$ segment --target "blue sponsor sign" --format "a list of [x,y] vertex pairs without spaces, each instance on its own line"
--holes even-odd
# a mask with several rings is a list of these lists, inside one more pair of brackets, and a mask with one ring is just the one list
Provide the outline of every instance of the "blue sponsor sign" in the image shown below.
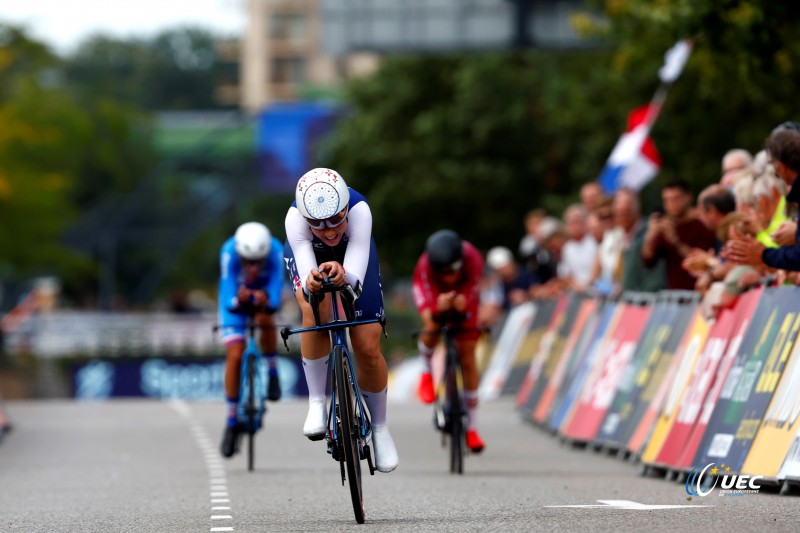
[[[76,365],[73,369],[73,396],[80,400],[103,400],[115,397],[175,398],[197,400],[217,400],[225,398],[224,377],[225,360],[221,358],[212,359],[204,358],[139,358],[135,359],[99,359]],[[307,396],[307,388],[299,358],[278,357],[278,370],[284,397]]]

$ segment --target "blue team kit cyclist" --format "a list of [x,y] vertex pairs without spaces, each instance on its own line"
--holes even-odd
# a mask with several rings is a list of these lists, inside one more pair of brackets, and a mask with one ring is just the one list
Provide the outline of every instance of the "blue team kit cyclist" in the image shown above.
[[283,268],[283,245],[262,223],[248,222],[241,225],[223,245],[220,252],[220,273],[218,297],[219,322],[226,351],[225,380],[225,389],[228,405],[226,425],[220,450],[224,457],[231,457],[236,453],[240,429],[237,424],[237,408],[239,400],[241,376],[241,361],[245,346],[245,328],[248,313],[253,313],[255,322],[259,329],[259,344],[267,359],[269,370],[267,398],[273,401],[280,399],[281,391],[277,370],[276,346],[277,342],[273,313],[280,307],[282,290],[285,278]]

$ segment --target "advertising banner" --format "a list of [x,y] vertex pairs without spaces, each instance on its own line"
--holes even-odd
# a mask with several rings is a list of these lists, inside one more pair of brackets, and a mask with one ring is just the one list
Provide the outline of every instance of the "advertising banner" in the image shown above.
[[540,358],[541,366],[538,372],[538,376],[532,388],[526,403],[526,410],[532,414],[539,402],[551,378],[557,364],[564,352],[564,346],[571,331],[584,298],[575,294],[571,294],[568,298],[567,306],[558,329],[548,352],[544,357]]
[[[657,442],[657,449],[651,451],[652,459],[658,453],[674,417],[675,404],[672,404],[667,412],[667,401],[673,389],[678,390],[674,396],[679,396],[686,387],[692,369],[705,343],[711,324],[704,318],[698,305],[692,303],[683,314],[690,316],[688,327],[683,331],[676,327],[669,343],[676,342],[677,346],[671,352],[665,351],[654,371],[649,383],[640,396],[638,408],[644,409],[644,413],[628,441],[628,450],[632,453],[638,455],[642,454],[649,437],[653,435],[652,441]],[[656,426],[656,422],[661,422],[661,426]],[[672,338],[680,339],[672,342]],[[690,314],[689,309],[694,309]]]
[[639,306],[623,302],[623,310],[617,326],[601,356],[596,360],[591,373],[585,382],[570,422],[565,427],[563,433],[566,437],[580,441],[590,441],[595,438],[605,415],[609,408],[616,392],[617,386],[626,366],[630,363],[652,310],[651,306]]
[[564,319],[564,315],[568,305],[568,296],[562,296],[557,300],[556,305],[551,316],[545,332],[541,339],[536,353],[533,357],[518,393],[516,399],[517,406],[524,412],[530,413],[530,407],[527,405],[528,399],[538,379],[543,363],[549,353]]
[[[168,399],[175,398],[197,400],[224,400],[224,358],[154,357],[150,358],[110,359],[106,360],[96,359],[73,367],[73,397],[79,400],[103,400],[114,397],[144,397]],[[278,357],[278,370],[284,397],[307,395],[307,388],[299,358]]]
[[743,353],[751,353],[758,357],[768,351],[770,342],[763,342],[759,339],[772,337],[770,318],[763,329],[756,324],[762,320],[764,312],[758,313],[763,308],[768,315],[769,309],[774,307],[775,302],[771,295],[763,295],[763,289],[759,288],[748,292],[739,297],[737,304],[737,317],[731,340],[721,361],[715,378],[703,402],[703,407],[688,439],[684,444],[677,466],[689,469],[694,466],[693,460],[705,436],[709,423],[717,409],[717,403],[726,384],[740,381],[737,375],[731,378],[730,374],[737,359],[744,360]]
[[[741,469],[743,474],[762,475],[768,478],[777,478],[785,457],[787,471],[799,466],[798,457],[793,457],[797,452],[797,436],[800,431],[800,343],[796,340],[789,353],[784,369],[772,398]],[[778,291],[787,293],[792,301],[800,300],[800,287],[780,287]],[[772,382],[768,380],[765,384],[768,388]]]
[[626,367],[620,378],[615,396],[596,437],[596,442],[615,447],[621,447],[627,444],[627,439],[622,440],[622,435],[626,427],[633,421],[631,417],[642,388],[649,379],[652,368],[661,356],[663,346],[669,338],[679,318],[679,303],[667,297],[662,297],[656,303],[631,361]]
[[659,415],[652,433],[648,439],[641,460],[649,464],[655,464],[663,449],[666,441],[670,435],[685,397],[690,386],[695,380],[695,374],[699,372],[701,361],[704,368],[709,366],[709,358],[719,360],[727,344],[727,338],[733,326],[733,311],[723,311],[713,324],[708,325],[708,331],[702,336],[694,336],[688,346],[686,351],[680,359],[673,382],[669,388],[663,409]]
[[527,373],[531,362],[538,349],[557,304],[557,299],[544,299],[535,301],[537,308],[536,313],[510,370],[500,395],[516,395],[519,391]]
[[[748,301],[742,296],[732,308],[722,310],[710,333],[704,350],[695,368],[685,394],[681,400],[679,409],[671,429],[656,460],[656,464],[677,467],[687,442],[704,406],[705,399],[717,379],[725,379],[741,339],[734,340],[737,345],[728,350],[731,339],[739,320],[743,302]],[[720,364],[724,358],[726,362],[720,375]]]
[[507,317],[500,335],[491,355],[488,368],[484,372],[478,388],[479,397],[483,400],[490,400],[499,398],[514,361],[517,357],[524,339],[529,331],[538,308],[533,302],[526,302],[511,309]]
[[583,350],[579,350],[577,359],[573,369],[568,368],[564,387],[559,392],[554,403],[549,423],[550,429],[561,432],[563,427],[569,422],[575,405],[585,381],[590,373],[596,359],[602,354],[611,334],[615,329],[623,308],[621,304],[614,302],[605,302],[602,306],[597,320],[590,320],[594,325]]
[[556,395],[563,383],[570,360],[574,360],[578,355],[577,349],[581,335],[587,325],[589,317],[596,312],[597,304],[596,300],[582,300],[571,330],[568,334],[562,352],[558,357],[557,363],[547,383],[540,399],[533,412],[533,420],[541,425],[546,421]]
[[735,472],[739,472],[749,451],[796,340],[800,325],[800,301],[793,290],[787,291],[774,288],[767,289],[762,299],[771,301],[770,307],[759,306],[758,312],[769,317],[765,326],[757,327],[757,317],[753,316],[753,323],[758,339],[755,349],[748,351],[742,350],[742,361],[738,361],[725,385],[702,444],[695,460],[704,460],[708,458],[716,462],[723,463]]

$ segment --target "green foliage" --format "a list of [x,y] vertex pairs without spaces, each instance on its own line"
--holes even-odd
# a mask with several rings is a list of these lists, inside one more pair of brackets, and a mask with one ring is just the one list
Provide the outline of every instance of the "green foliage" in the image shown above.
[[389,58],[374,78],[353,82],[346,93],[351,112],[338,131],[329,164],[339,169],[351,185],[366,194],[373,208],[376,235],[384,262],[399,274],[408,274],[430,231],[449,226],[482,248],[502,244],[515,247],[522,234],[523,212],[538,205],[559,216],[564,206],[577,199],[579,184],[596,178],[624,127],[628,112],[649,102],[659,82],[657,75],[667,49],[680,39],[693,38],[695,48],[684,73],[671,90],[652,135],[665,161],[660,176],[642,192],[646,210],[658,202],[660,186],[673,176],[687,179],[696,191],[718,180],[721,156],[730,148],[741,147],[757,152],[776,123],[797,118],[793,105],[800,74],[800,41],[794,38],[800,22],[800,4],[762,0],[611,0],[588,2],[595,12],[574,16],[575,25],[603,47],[588,51],[535,51],[522,54]]
[[89,258],[70,251],[61,242],[61,235],[76,219],[79,212],[110,191],[130,189],[153,166],[152,151],[149,147],[148,123],[139,112],[96,95],[89,96],[89,91],[64,85],[60,61],[44,46],[28,38],[23,31],[13,27],[0,26],[0,121],[4,125],[0,130],[0,269],[6,278],[21,280],[33,275],[58,274],[69,284],[85,287],[96,274]]
[[70,83],[90,87],[97,93],[118,101],[127,102],[149,110],[176,110],[220,108],[215,99],[215,84],[222,68],[216,57],[213,35],[206,30],[188,27],[163,31],[151,39],[119,39],[98,34],[84,41],[72,55],[65,60],[65,73]]
[[665,107],[653,131],[653,137],[665,160],[665,168],[659,179],[661,183],[670,176],[682,176],[698,189],[718,179],[721,157],[729,148],[742,147],[755,152],[761,149],[764,140],[774,126],[783,121],[797,118],[794,103],[800,72],[796,67],[800,62],[800,42],[795,37],[800,18],[800,4],[793,2],[773,2],[766,0],[676,0],[655,2],[644,0],[611,0],[596,3],[607,17],[602,25],[588,25],[587,29],[594,34],[603,34],[614,47],[614,70],[617,87],[622,83],[654,89],[657,81],[654,74],[663,62],[663,53],[679,39],[690,38],[694,43],[692,55],[682,76],[671,89]]
[[592,101],[606,71],[591,66],[607,61],[607,54],[602,53],[494,55],[428,58],[399,58],[388,60],[376,76],[352,85],[348,95],[352,108],[333,141],[333,166],[340,170],[351,185],[365,194],[373,207],[374,231],[379,242],[392,244],[381,246],[382,261],[400,274],[409,274],[428,234],[447,226],[484,249],[501,243],[515,248],[522,233],[522,217],[527,210],[540,205],[554,206],[559,213],[568,199],[575,199],[578,185],[596,176],[597,164],[606,156],[611,145],[609,138],[593,134],[597,124],[612,123],[619,114],[617,102],[605,108]]

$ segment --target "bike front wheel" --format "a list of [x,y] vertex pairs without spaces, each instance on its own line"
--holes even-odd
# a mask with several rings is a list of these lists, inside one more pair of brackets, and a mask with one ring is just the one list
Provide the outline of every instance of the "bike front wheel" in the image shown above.
[[255,436],[256,420],[258,410],[256,404],[255,390],[256,384],[255,373],[256,375],[256,359],[253,357],[248,357],[247,368],[248,396],[246,412],[247,412],[248,450],[248,471],[254,471]]
[[447,368],[446,375],[446,387],[447,409],[449,416],[450,448],[450,469],[451,473],[463,474],[464,448],[464,413],[461,401],[461,395],[459,389],[459,368],[457,362],[452,357],[458,357],[457,354],[450,354],[451,361]]
[[337,422],[343,455],[342,459],[346,462],[346,469],[356,522],[362,524],[365,520],[365,515],[363,503],[359,443],[360,438],[359,431],[360,425],[356,415],[355,377],[351,375],[350,367],[342,347],[338,346],[334,348],[334,366],[338,417]]

